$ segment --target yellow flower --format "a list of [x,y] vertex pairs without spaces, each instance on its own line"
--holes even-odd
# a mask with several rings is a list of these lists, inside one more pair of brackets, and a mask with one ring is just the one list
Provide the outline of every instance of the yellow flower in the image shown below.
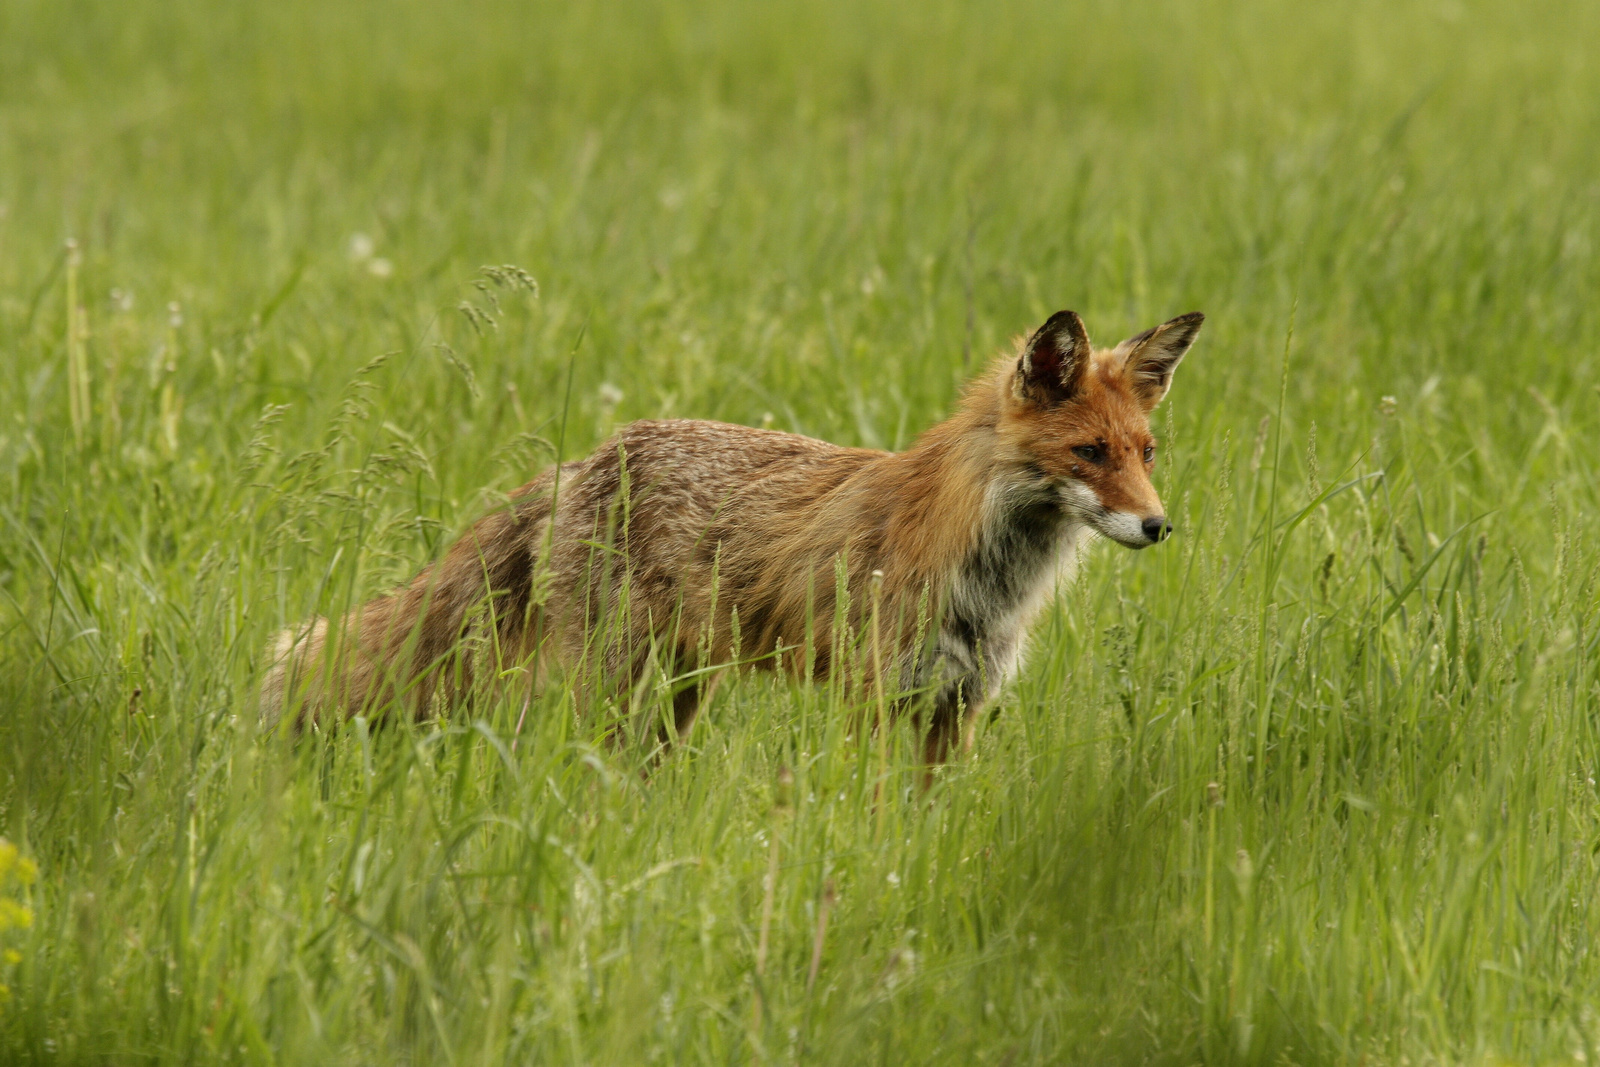
[[13,927],[26,928],[32,925],[33,911],[22,902],[3,895],[11,881],[25,887],[32,884],[37,875],[37,866],[32,860],[21,856],[15,844],[4,838],[0,838],[0,933]]
[[12,927],[27,928],[32,925],[33,915],[30,909],[16,901],[0,897],[0,932]]

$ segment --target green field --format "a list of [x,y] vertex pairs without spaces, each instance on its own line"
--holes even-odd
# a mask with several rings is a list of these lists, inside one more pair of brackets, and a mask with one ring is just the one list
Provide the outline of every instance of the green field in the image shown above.
[[[39,865],[35,884],[0,888],[34,918],[0,931],[0,1062],[83,1064],[875,1063],[1448,1064],[1600,1062],[1600,463],[1600,7],[1575,2],[998,4],[872,0],[388,3],[2,0],[0,21],[0,832]],[[647,775],[644,745],[608,746],[559,685],[530,710],[482,705],[440,723],[289,739],[262,733],[251,699],[271,632],[408,578],[470,520],[553,457],[583,455],[629,418],[691,415],[794,430],[846,444],[903,447],[950,409],[964,378],[1018,333],[1066,306],[1104,343],[1197,308],[1209,322],[1155,423],[1164,447],[1156,478],[1179,536],[1143,554],[1101,544],[1037,629],[1028,667],[966,757],[921,795],[911,736],[898,727],[882,762],[851,691],[738,675],[725,682],[685,746]],[[512,263],[538,279],[537,294],[497,286],[480,268]]]

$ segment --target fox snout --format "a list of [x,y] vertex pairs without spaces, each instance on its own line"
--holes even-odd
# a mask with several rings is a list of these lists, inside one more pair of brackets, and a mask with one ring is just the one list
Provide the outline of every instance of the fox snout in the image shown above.
[[1141,517],[1131,512],[1106,509],[1091,517],[1089,524],[1100,534],[1129,548],[1140,549],[1151,546],[1169,537],[1173,530],[1172,523],[1161,513]]
[[1141,524],[1142,532],[1151,544],[1157,543],[1171,535],[1173,528],[1171,522],[1162,515],[1154,515],[1144,519]]

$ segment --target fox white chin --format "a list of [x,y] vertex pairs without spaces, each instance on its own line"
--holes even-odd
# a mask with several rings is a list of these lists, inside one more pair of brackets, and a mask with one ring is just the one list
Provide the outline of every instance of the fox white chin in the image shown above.
[[1131,512],[1113,511],[1103,511],[1089,524],[1096,532],[1130,549],[1142,549],[1154,545],[1161,537],[1151,538],[1145,524],[1145,520]]

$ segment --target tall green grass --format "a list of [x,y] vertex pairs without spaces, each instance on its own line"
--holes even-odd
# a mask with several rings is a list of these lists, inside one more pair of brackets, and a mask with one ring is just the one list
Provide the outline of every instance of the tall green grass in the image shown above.
[[[0,932],[22,958],[0,972],[0,1060],[21,1063],[1550,1063],[1600,1056],[1597,509],[1600,186],[1600,14],[1589,4],[875,3],[104,4],[10,0],[0,17],[0,830],[38,863],[31,927]],[[1058,307],[1076,308],[1103,342],[1199,307],[1209,324],[1159,417],[1161,489],[1180,536],[1145,554],[1101,545],[1038,629],[1029,665],[967,757],[919,794],[912,739],[897,728],[884,769],[846,690],[733,677],[682,748],[645,776],[643,746],[606,746],[563,689],[411,728],[352,727],[296,744],[260,733],[251,698],[274,629],[354,602],[414,572],[466,522],[559,453],[578,456],[627,419],[675,414],[778,426],[849,444],[901,447],[948,411],[966,374]],[[538,295],[498,288],[481,266],[525,267]]]

